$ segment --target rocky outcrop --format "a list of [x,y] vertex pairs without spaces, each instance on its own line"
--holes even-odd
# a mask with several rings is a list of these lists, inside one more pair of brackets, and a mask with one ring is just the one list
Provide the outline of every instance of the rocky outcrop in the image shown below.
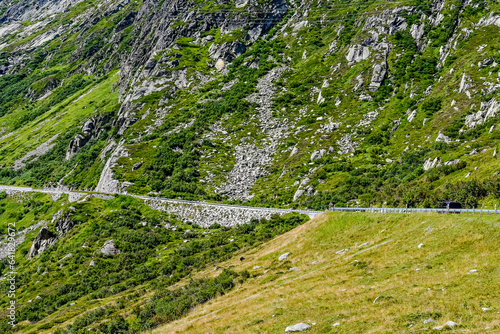
[[100,116],[91,118],[86,121],[82,127],[81,133],[77,134],[74,139],[70,141],[69,146],[66,152],[66,160],[70,160],[85,144],[93,138],[98,138],[104,131],[109,130],[111,126],[110,122],[112,118],[112,114],[107,114]]
[[119,158],[129,156],[128,152],[124,146],[124,142],[120,141],[103,168],[98,184],[95,190],[96,192],[109,193],[120,193],[126,190],[126,187],[120,182],[114,178],[112,169],[116,166]]
[[25,240],[25,238],[26,234],[34,230],[47,223],[46,222],[42,220],[36,224],[32,225],[21,231],[16,233],[15,237],[14,242],[0,241],[0,260],[15,252],[17,248],[17,246],[21,245]]
[[347,52],[346,58],[349,63],[355,63],[368,59],[370,55],[370,51],[368,46],[360,45],[354,45],[349,47],[348,54]]
[[59,236],[65,234],[71,230],[77,223],[70,219],[71,213],[69,212],[65,212],[60,218],[56,220],[55,227],[59,234]]
[[310,159],[311,161],[315,161],[320,159],[326,154],[327,150],[325,149],[321,149],[313,152]]
[[377,91],[383,82],[386,76],[387,72],[387,67],[386,63],[381,63],[383,64],[377,64],[373,66],[373,72],[371,81],[368,87],[369,91],[373,92]]
[[46,226],[41,228],[41,229],[35,238],[29,251],[27,257],[31,258],[41,253],[46,249],[52,245],[57,241],[57,235],[52,232]]
[[477,126],[482,124],[491,118],[496,117],[496,115],[500,110],[500,102],[494,98],[487,102],[481,102],[480,110],[477,112],[466,116],[465,123],[465,128],[474,128]]
[[232,62],[236,58],[243,54],[246,50],[246,46],[241,42],[227,42],[220,45],[212,44],[208,50],[210,58],[217,62],[216,66],[218,70],[222,69],[226,64]]

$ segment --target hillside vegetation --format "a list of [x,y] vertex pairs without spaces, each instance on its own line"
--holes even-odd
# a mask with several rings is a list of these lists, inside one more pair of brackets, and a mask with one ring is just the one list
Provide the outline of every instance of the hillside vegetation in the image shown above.
[[50,1],[39,3],[7,0],[0,7],[0,184],[64,187],[110,193],[128,193],[243,203],[266,206],[323,208],[331,201],[337,205],[375,205],[435,207],[443,200],[458,200],[466,207],[492,206],[499,201],[498,122],[500,77],[498,1],[414,0],[393,2],[385,1],[248,0],[209,2],[166,0]]
[[[247,224],[230,228],[214,224],[207,230],[189,222],[185,223],[163,212],[154,210],[140,201],[124,195],[105,200],[90,196],[71,203],[66,195],[54,200],[47,194],[27,193],[16,196],[7,196],[0,192],[0,218],[3,222],[0,232],[6,236],[9,222],[15,226],[17,244],[14,255],[15,299],[7,293],[0,294],[0,333],[90,333],[138,333],[183,316],[193,307],[232,289],[236,283],[245,281],[249,276],[248,272],[217,270],[219,277],[214,280],[198,280],[191,282],[189,291],[176,287],[179,281],[204,268],[212,268],[235,253],[254,247],[303,223],[307,217],[298,214],[276,215],[269,219],[253,220]],[[2,242],[0,246],[0,291],[10,291],[10,272],[9,259],[3,248],[6,244]],[[11,300],[16,302],[16,327],[8,325],[8,307]]]
[[[239,256],[219,265],[232,270],[247,270],[252,276],[232,291],[195,309],[186,317],[151,332],[154,333],[284,333],[286,327],[301,322],[308,323],[313,328],[305,333],[427,333],[439,332],[435,327],[443,326],[449,321],[456,322],[453,333],[495,333],[500,330],[498,281],[499,269],[498,239],[500,223],[498,217],[465,215],[332,213],[322,215],[293,230],[243,254],[246,260],[240,261]],[[196,275],[200,277],[212,277],[214,272],[206,271]],[[290,252],[286,260],[279,261],[278,256]]]

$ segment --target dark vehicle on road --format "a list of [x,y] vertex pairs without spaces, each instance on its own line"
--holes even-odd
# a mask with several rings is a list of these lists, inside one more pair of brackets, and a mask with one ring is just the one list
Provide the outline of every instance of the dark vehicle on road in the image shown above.
[[450,202],[444,202],[440,205],[439,209],[443,209],[442,210],[438,210],[438,213],[460,213],[459,209],[463,209],[461,204],[462,203],[449,201]]

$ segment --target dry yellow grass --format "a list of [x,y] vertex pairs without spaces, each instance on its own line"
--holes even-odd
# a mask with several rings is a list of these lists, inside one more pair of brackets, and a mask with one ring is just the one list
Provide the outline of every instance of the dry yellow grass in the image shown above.
[[[465,333],[500,332],[500,274],[500,221],[496,216],[448,215],[425,214],[419,215],[352,214],[330,213],[318,217],[286,234],[220,265],[238,271],[249,270],[254,276],[226,295],[217,298],[195,309],[186,317],[156,329],[151,333],[283,333],[287,326],[300,322],[315,323],[309,333],[410,333],[433,332],[433,328],[451,320],[459,324],[452,332]],[[217,275],[218,271],[208,270],[198,274],[204,277]],[[278,261],[278,256],[286,252],[291,253],[286,261]],[[436,322],[424,324],[427,318],[433,318]],[[340,250],[349,248],[345,252],[337,254]],[[238,259],[244,255],[244,262]],[[298,270],[289,271],[292,266]],[[469,274],[473,268],[478,271]]]

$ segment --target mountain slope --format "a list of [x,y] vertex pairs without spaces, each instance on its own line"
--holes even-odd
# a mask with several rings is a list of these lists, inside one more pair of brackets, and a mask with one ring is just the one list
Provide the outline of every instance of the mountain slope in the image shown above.
[[[498,218],[491,216],[416,214],[412,215],[352,214],[331,213],[323,215],[253,250],[243,253],[244,261],[240,261],[239,256],[220,265],[235,271],[248,270],[252,277],[239,287],[195,309],[186,317],[152,331],[152,333],[283,333],[286,327],[301,322],[315,325],[306,333],[405,333],[434,332],[433,328],[443,326],[449,321],[457,323],[453,333],[495,332],[499,330],[498,309],[498,292],[495,284],[498,273]],[[197,276],[214,276],[213,271],[205,271]],[[278,261],[279,255],[290,252],[286,260]]]
[[369,205],[387,203],[391,205],[432,206],[453,198],[467,206],[492,205],[498,200],[497,124],[499,75],[497,3],[485,1],[319,2],[246,1],[207,3],[192,1],[108,1],[83,1],[3,2],[0,21],[0,66],[1,182],[39,186],[56,186],[112,192],[147,193],[180,198],[239,201],[260,205],[324,208],[327,203]]

